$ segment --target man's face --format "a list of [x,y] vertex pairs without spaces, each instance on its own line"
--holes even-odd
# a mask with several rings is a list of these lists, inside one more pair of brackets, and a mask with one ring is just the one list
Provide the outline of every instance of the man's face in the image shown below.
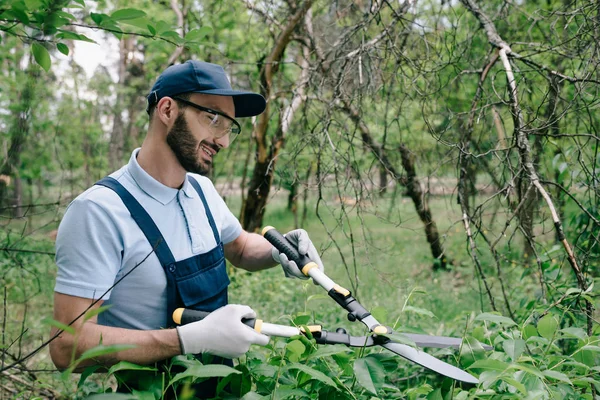
[[[210,116],[203,112],[188,106],[183,112],[178,115],[174,124],[167,134],[166,141],[181,165],[188,172],[206,175],[210,170],[214,157],[221,149],[229,146],[229,140],[227,136],[217,139],[214,134],[209,128]],[[233,116],[235,112],[232,97],[197,94],[193,94],[189,101],[202,106]]]

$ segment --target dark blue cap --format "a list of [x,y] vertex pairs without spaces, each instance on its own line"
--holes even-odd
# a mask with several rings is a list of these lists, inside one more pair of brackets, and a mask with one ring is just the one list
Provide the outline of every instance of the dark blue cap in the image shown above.
[[235,117],[248,117],[261,114],[265,110],[266,102],[263,96],[257,93],[233,90],[222,67],[218,65],[194,60],[170,66],[159,76],[147,98],[148,102],[148,109],[165,96],[171,97],[179,94],[192,92],[233,97],[235,108]]

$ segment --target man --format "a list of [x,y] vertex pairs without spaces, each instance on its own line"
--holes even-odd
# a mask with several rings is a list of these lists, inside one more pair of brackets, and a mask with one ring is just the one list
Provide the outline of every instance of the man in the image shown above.
[[[66,368],[85,351],[100,344],[133,344],[135,348],[87,360],[80,367],[97,363],[109,366],[123,360],[141,364],[150,364],[181,354],[206,353],[226,358],[236,358],[246,353],[252,344],[266,345],[269,338],[242,324],[242,318],[255,318],[255,312],[248,306],[226,304],[228,281],[224,257],[237,267],[252,271],[273,267],[279,261],[287,276],[305,278],[294,263],[278,253],[262,236],[244,231],[205,175],[209,170],[216,155],[229,146],[241,129],[234,117],[256,116],[265,110],[265,99],[259,94],[232,90],[223,69],[216,65],[193,60],[167,68],[156,82],[148,96],[148,112],[150,119],[147,135],[140,149],[134,150],[128,164],[84,192],[71,203],[59,227],[56,245],[57,279],[55,289],[54,318],[65,325],[74,321],[75,336],[64,332],[49,345],[52,358],[59,370]],[[171,314],[178,306],[213,312],[206,319],[173,329]],[[306,232],[297,230],[287,234],[288,239],[322,268],[322,263]],[[78,318],[98,298],[92,310],[108,304],[108,309],[90,318]]]

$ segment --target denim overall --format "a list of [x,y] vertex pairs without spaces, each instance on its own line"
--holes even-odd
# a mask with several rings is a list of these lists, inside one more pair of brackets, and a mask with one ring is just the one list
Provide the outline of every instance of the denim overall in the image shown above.
[[[188,176],[187,178],[198,194],[204,206],[217,246],[205,254],[199,254],[183,260],[175,261],[171,251],[159,230],[150,216],[133,196],[116,180],[110,177],[105,177],[95,184],[104,186],[116,192],[122,200],[133,218],[148,240],[158,258],[167,278],[167,327],[171,328],[175,326],[172,317],[173,311],[180,307],[196,310],[211,312],[227,304],[228,300],[227,288],[230,282],[227,274],[223,246],[213,217],[201,188],[196,180]],[[216,387],[216,380],[202,382],[196,389],[196,395],[210,395]],[[211,363],[218,364],[234,365],[231,360],[214,357]]]

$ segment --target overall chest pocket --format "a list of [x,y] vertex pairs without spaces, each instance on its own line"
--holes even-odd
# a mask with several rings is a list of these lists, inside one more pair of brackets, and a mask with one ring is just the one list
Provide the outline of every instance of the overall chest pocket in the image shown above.
[[[227,304],[227,288],[230,282],[226,269],[225,259],[222,257],[209,263],[206,262],[207,257],[200,255],[177,263],[178,269],[183,274],[175,278],[179,299],[183,306],[187,308],[205,311],[212,311]],[[185,265],[180,265],[180,263],[185,263]]]

